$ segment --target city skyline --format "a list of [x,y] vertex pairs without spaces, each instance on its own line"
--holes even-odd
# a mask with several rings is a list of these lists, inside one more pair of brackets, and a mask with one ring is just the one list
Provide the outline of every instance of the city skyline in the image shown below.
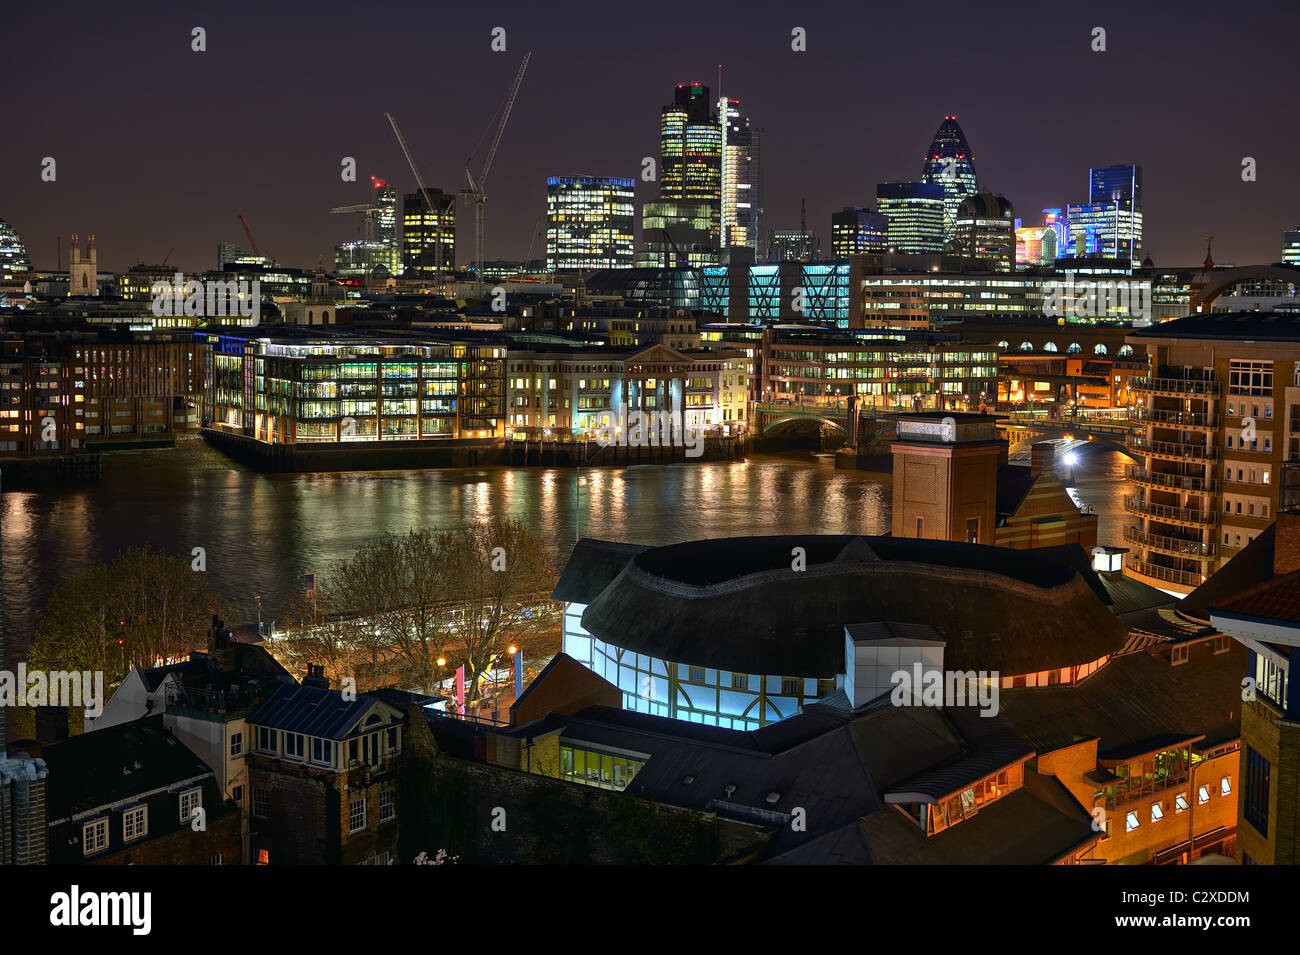
[[[1037,210],[1083,200],[1090,168],[1131,161],[1145,167],[1146,249],[1159,265],[1195,265],[1213,234],[1217,261],[1278,262],[1282,232],[1299,221],[1283,164],[1298,134],[1268,121],[1284,106],[1285,56],[1269,54],[1285,33],[1250,34],[1257,51],[1229,81],[1196,85],[1161,68],[1167,54],[1207,42],[1203,19],[1138,12],[1106,25],[1108,50],[1091,52],[1091,17],[1031,10],[1000,27],[1009,48],[1042,50],[1049,73],[1089,77],[1085,92],[1072,93],[1069,80],[1038,85],[1007,82],[1035,61],[1012,56],[987,64],[978,90],[947,80],[987,54],[955,34],[934,44],[935,58],[953,67],[899,92],[889,80],[906,53],[883,43],[865,61],[852,39],[861,14],[758,9],[746,19],[725,18],[703,10],[692,12],[694,30],[672,32],[575,13],[594,42],[576,43],[574,30],[522,8],[479,14],[371,8],[365,29],[381,33],[394,64],[389,84],[347,83],[351,12],[330,6],[318,17],[260,10],[251,36],[238,6],[207,16],[207,52],[191,52],[189,32],[205,13],[152,22],[133,34],[95,9],[72,5],[64,53],[81,75],[35,68],[36,43],[16,50],[12,91],[30,116],[20,147],[0,158],[0,180],[8,184],[0,214],[18,230],[39,269],[54,268],[55,236],[96,231],[106,270],[170,258],[189,270],[209,265],[216,242],[243,240],[237,216],[244,215],[260,245],[282,263],[307,267],[355,235],[356,225],[328,215],[331,207],[362,202],[372,174],[412,193],[416,187],[382,114],[388,108],[401,122],[428,187],[452,191],[462,186],[464,158],[486,136],[523,53],[535,53],[495,164],[488,204],[486,258],[522,259],[545,212],[545,180],[555,175],[635,176],[637,206],[656,198],[659,184],[639,179],[642,157],[658,155],[658,116],[665,90],[679,83],[706,82],[714,94],[738,97],[758,128],[766,129],[764,231],[797,228],[801,200],[807,199],[809,227],[828,245],[830,214],[848,205],[870,205],[876,182],[917,178],[921,154],[943,116],[956,115],[978,159],[982,186],[1009,198],[1029,223]],[[1177,118],[1155,123],[1155,105],[1187,116],[1232,115],[1244,133],[1217,136],[1189,150]],[[455,95],[432,105],[413,83],[419,55],[436,54],[458,81]],[[617,91],[618,110],[585,107],[580,95],[595,76],[590,92]],[[904,14],[881,12],[871,35],[885,36],[910,29]],[[18,12],[15,27],[37,35],[52,28],[39,12]],[[149,118],[156,114],[192,118],[160,137]],[[58,161],[56,182],[40,182],[41,160],[50,155]],[[345,155],[357,160],[357,183],[337,178]],[[507,29],[507,52],[491,52],[491,29]],[[807,30],[807,52],[791,51],[790,30]],[[1256,182],[1240,178],[1245,156],[1259,164]],[[565,107],[597,118],[560,125]],[[1216,43],[1250,27],[1227,24]],[[236,102],[249,103],[248,116],[229,112]],[[121,123],[122,105],[139,120]],[[274,87],[284,106],[266,101]]]

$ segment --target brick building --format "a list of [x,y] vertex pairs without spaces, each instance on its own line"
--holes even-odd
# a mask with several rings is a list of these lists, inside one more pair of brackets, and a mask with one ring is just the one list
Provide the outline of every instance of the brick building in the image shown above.
[[246,718],[251,738],[245,764],[250,795],[252,861],[256,864],[386,864],[396,861],[398,827],[397,774],[402,762],[406,714],[376,698],[330,689],[327,681],[315,667],[302,685],[285,685]]

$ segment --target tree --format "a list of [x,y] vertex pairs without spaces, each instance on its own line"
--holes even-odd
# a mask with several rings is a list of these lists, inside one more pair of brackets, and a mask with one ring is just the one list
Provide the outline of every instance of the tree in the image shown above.
[[437,534],[436,569],[446,600],[453,605],[444,619],[453,645],[465,656],[470,702],[480,697],[480,680],[493,663],[506,652],[508,643],[557,626],[559,611],[549,595],[555,583],[545,556],[536,539],[520,521],[499,519]]
[[82,570],[51,593],[28,655],[32,667],[50,670],[103,670],[107,675],[117,674],[116,679],[105,679],[110,686],[120,682],[132,664],[146,668],[183,658],[190,650],[204,646],[212,615],[220,609],[208,587],[206,574],[192,570],[190,560],[142,547],[129,548],[108,564],[95,565]]

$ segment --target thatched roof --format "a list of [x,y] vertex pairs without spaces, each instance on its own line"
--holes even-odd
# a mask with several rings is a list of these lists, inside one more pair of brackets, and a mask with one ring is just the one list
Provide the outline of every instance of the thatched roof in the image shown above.
[[[631,557],[606,552],[611,563],[623,562],[609,584],[591,597],[582,618],[585,630],[616,646],[676,662],[743,672],[806,677],[828,677],[843,671],[845,625],[884,620],[930,625],[946,640],[945,667],[950,670],[983,670],[1015,675],[1091,662],[1122,647],[1127,632],[1081,574],[1067,562],[1041,553],[939,541],[842,535],[731,538],[697,541],[646,550]],[[804,548],[807,569],[792,570],[792,549]],[[580,573],[585,581],[608,575],[608,563],[602,573],[585,566]]]

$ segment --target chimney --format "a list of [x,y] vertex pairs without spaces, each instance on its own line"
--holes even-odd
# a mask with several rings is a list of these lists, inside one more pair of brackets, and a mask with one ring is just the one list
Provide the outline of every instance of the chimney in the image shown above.
[[307,674],[301,685],[315,687],[326,689],[330,689],[330,680],[325,676],[323,665],[317,664],[307,664]]
[[1030,468],[1031,476],[1036,477],[1044,471],[1050,471],[1054,465],[1054,445],[1050,442],[1039,442],[1032,445],[1031,450],[1031,463]]
[[1274,527],[1274,562],[1273,571],[1275,575],[1283,575],[1300,569],[1300,512],[1292,511],[1281,511],[1277,515]]

